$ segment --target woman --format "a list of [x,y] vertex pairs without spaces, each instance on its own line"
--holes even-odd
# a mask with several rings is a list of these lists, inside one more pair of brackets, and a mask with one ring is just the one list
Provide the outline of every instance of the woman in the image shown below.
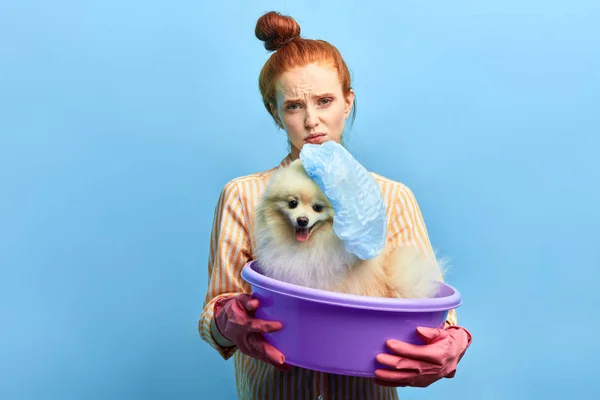
[[[239,399],[260,399],[264,398],[287,399],[306,398],[335,399],[397,399],[396,386],[426,386],[444,377],[453,377],[458,362],[470,344],[471,337],[468,331],[456,325],[456,312],[451,310],[444,329],[417,329],[426,344],[419,347],[391,340],[386,344],[391,352],[377,356],[377,360],[388,368],[378,370],[374,379],[332,375],[286,365],[284,356],[264,340],[260,332],[273,332],[281,328],[280,322],[259,320],[253,317],[254,311],[260,306],[258,300],[250,298],[250,286],[240,277],[242,267],[253,258],[252,218],[254,209],[269,178],[276,169],[287,165],[296,158],[305,143],[322,143],[331,139],[341,144],[345,123],[354,109],[354,97],[348,69],[337,49],[327,42],[301,38],[299,25],[291,18],[270,11],[258,20],[255,33],[267,50],[276,51],[265,64],[258,80],[265,107],[278,125],[287,132],[291,151],[276,168],[234,179],[224,186],[217,204],[211,238],[208,270],[210,279],[199,327],[200,336],[227,360],[233,355]],[[395,246],[411,244],[434,256],[419,208],[411,191],[401,183],[373,174],[380,186],[385,199],[389,226],[388,243]]]

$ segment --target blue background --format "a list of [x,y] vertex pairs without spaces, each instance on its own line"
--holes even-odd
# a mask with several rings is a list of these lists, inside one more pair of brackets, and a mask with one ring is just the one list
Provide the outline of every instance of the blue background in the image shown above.
[[367,168],[410,186],[419,201],[434,246],[453,259],[448,281],[460,289],[465,303],[458,311],[459,323],[470,329],[475,338],[454,379],[441,381],[426,389],[401,389],[402,399],[448,398],[479,399],[600,398],[597,370],[598,303],[600,199],[600,4],[596,1],[440,1],[364,2],[206,1],[107,1],[97,2],[2,2],[0,12],[0,399],[232,399],[235,395],[233,368],[198,337],[197,325],[207,284],[208,243],[213,213],[220,189],[229,179],[275,166],[287,153],[284,133],[277,130],[262,106],[257,86],[258,72],[269,55],[254,36],[256,19],[273,8],[296,17],[306,37],[327,39],[339,48],[352,70],[359,105],[347,146]]

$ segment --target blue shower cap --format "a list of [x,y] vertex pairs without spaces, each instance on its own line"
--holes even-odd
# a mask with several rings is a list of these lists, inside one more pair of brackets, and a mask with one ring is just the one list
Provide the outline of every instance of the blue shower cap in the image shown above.
[[305,144],[300,153],[300,158],[304,168],[309,176],[321,189],[332,205],[334,210],[334,218],[333,229],[335,233],[344,243],[346,250],[363,260],[371,259],[379,254],[383,249],[386,241],[387,231],[386,209],[381,190],[378,184],[369,172],[341,145],[333,141],[328,141],[322,144]]

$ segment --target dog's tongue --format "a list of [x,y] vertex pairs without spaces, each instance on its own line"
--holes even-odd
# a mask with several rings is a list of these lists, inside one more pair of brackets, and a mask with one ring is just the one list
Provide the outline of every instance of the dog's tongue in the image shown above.
[[304,241],[308,239],[309,235],[309,229],[307,228],[297,228],[295,232],[296,239],[300,241]]

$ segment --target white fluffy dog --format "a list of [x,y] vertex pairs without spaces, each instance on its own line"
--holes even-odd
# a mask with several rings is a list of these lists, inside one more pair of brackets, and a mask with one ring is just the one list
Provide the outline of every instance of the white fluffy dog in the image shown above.
[[264,274],[278,280],[307,287],[350,294],[380,297],[413,298],[424,298],[433,297],[437,290],[441,269],[435,260],[428,260],[413,247],[386,248],[374,259],[362,260],[345,250],[344,244],[333,232],[334,210],[319,186],[307,175],[299,159],[273,174],[256,210],[254,228],[255,246],[255,256]]

